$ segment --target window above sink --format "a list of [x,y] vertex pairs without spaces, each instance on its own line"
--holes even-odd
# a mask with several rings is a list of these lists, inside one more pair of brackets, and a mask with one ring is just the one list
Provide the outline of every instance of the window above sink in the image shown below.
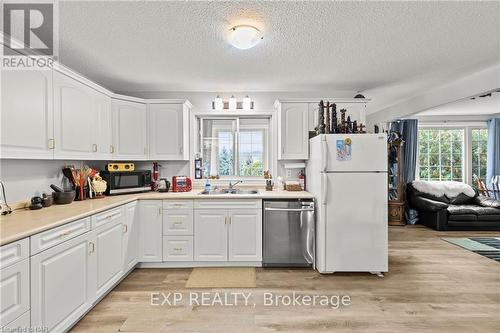
[[243,117],[234,116],[230,117],[201,117],[197,119],[198,131],[198,140],[200,155],[202,157],[203,169],[203,178],[210,177],[218,177],[221,179],[262,179],[264,171],[270,169],[270,144],[269,139],[270,121],[269,117]]

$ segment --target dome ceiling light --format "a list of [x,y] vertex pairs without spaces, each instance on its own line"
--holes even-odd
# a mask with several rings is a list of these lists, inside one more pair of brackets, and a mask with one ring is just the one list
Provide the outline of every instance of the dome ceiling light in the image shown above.
[[230,44],[239,49],[249,49],[257,45],[263,38],[262,33],[255,27],[248,25],[239,25],[230,29],[229,33],[229,37],[228,39]]

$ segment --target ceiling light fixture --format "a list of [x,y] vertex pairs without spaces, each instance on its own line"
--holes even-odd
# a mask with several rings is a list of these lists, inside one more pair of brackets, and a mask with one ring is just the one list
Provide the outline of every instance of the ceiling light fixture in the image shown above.
[[261,32],[255,27],[248,25],[239,25],[230,29],[229,34],[229,43],[235,47],[239,49],[249,49],[257,45],[263,38]]

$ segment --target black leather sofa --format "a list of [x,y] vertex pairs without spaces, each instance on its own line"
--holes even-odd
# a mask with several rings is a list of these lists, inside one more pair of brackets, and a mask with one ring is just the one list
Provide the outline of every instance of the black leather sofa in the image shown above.
[[455,196],[448,196],[447,193],[438,197],[432,194],[419,191],[413,185],[413,183],[408,183],[406,188],[407,196],[407,200],[410,207],[416,209],[418,212],[419,223],[439,231],[454,230],[500,230],[500,202],[491,198],[479,196],[477,192],[471,197],[461,193]]

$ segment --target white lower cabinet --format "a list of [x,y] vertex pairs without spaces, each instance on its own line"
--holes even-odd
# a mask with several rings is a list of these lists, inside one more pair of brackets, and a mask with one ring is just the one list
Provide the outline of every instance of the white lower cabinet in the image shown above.
[[86,233],[31,257],[31,327],[46,327],[50,331],[58,332],[65,331],[79,319],[92,305],[95,294],[92,290],[92,278],[96,273],[93,264],[96,248],[92,240],[92,233]]
[[1,324],[1,332],[32,332],[34,331],[30,329],[31,325],[31,322],[30,311],[28,310],[20,316],[13,321],[9,323],[6,325]]
[[228,211],[229,218],[228,239],[229,244],[228,251],[228,261],[262,261],[262,211],[253,209],[241,209],[239,210],[232,210]]
[[193,261],[193,236],[163,236],[163,261],[182,261],[184,262],[189,261]]
[[123,228],[123,217],[122,217],[101,226],[94,231],[92,233],[95,240],[95,256],[93,256],[95,269],[95,298],[98,298],[105,294],[121,277],[123,272],[122,248]]
[[163,257],[162,244],[162,200],[143,200],[140,204],[140,250],[139,261],[146,262],[161,262]]
[[206,209],[208,210],[195,210],[194,216],[194,261],[227,261],[228,256],[227,251],[227,212],[214,209],[212,210]]
[[262,213],[260,209],[244,209],[231,207],[231,209],[223,210],[222,211],[218,205],[218,209],[195,209],[194,220],[194,261],[262,261]]
[[133,202],[125,205],[125,221],[123,225],[123,237],[122,241],[123,259],[123,271],[126,272],[133,268],[138,262],[139,250],[139,233],[138,208],[137,202]]
[[30,274],[29,259],[25,259],[8,267],[0,269],[0,327],[3,327],[13,321],[25,312],[29,310],[30,306],[30,282]]

